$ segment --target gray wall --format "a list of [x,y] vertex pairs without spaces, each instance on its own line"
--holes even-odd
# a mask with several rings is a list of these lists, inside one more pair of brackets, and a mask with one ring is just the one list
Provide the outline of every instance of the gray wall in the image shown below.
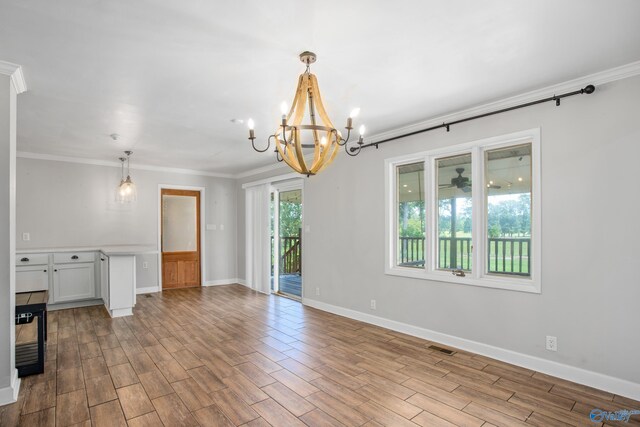
[[15,173],[16,127],[16,93],[12,83],[10,77],[0,74],[0,390],[10,386],[15,365],[13,356],[14,350],[14,329],[15,301],[14,295],[15,289],[15,272],[14,266],[15,246],[14,234],[15,222]]
[[[342,153],[329,169],[305,181],[305,223],[312,231],[305,234],[304,297],[451,335],[640,383],[640,331],[640,282],[636,271],[640,233],[637,163],[640,155],[640,77],[599,86],[594,94],[565,99],[559,108],[550,103],[454,126],[450,133],[439,131],[418,135],[364,151],[357,158],[349,158]],[[384,158],[541,127],[542,175],[542,213],[543,255],[542,294],[532,294],[384,275]],[[260,179],[269,173],[243,179],[238,185],[238,274],[244,277],[244,193],[240,184]],[[558,336],[558,351],[554,353],[545,350],[545,334]],[[369,310],[370,299],[377,299],[377,311]],[[321,296],[315,296],[315,287],[321,288]],[[276,176],[287,169],[271,172]]]
[[[137,187],[137,203],[121,205],[115,202],[115,190],[120,178],[120,168],[65,162],[19,158],[17,165],[17,244],[19,249],[134,244],[157,246],[158,234],[158,184],[166,184],[205,187],[205,220],[207,224],[217,224],[216,230],[205,231],[205,281],[231,279],[236,278],[236,199],[235,182],[229,179],[132,169],[132,178]],[[158,286],[157,255],[145,255],[139,257],[137,264],[137,287]],[[22,241],[23,232],[29,232],[31,241]],[[149,263],[148,269],[141,268],[144,261]],[[219,230],[222,223],[225,230]]]

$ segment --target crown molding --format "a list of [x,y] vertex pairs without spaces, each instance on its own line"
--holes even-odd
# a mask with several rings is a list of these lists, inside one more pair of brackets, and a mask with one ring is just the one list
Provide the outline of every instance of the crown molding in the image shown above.
[[[631,63],[609,69],[560,83],[517,95],[492,102],[479,105],[428,119],[412,124],[371,135],[367,139],[367,143],[372,143],[423,129],[446,122],[450,122],[470,116],[477,115],[537,100],[541,98],[583,87],[589,84],[595,85],[596,89],[600,85],[635,76],[640,75],[640,60]],[[242,178],[277,169],[282,166],[278,164],[266,166],[236,174],[235,178]]]
[[0,74],[10,76],[12,82],[18,95],[28,90],[22,69],[20,65],[4,61],[0,61]]
[[245,171],[234,175],[234,178],[240,179],[271,171],[285,168],[286,164],[278,162],[278,163],[268,165]]
[[[18,158],[66,162],[73,163],[121,168],[120,162],[83,158],[36,153],[20,151],[16,153]],[[134,163],[131,167],[132,170],[141,170],[161,172],[200,176],[204,176],[221,178],[234,179],[235,175],[187,169],[166,167],[151,165],[147,165]]]
[[[277,163],[264,166],[253,169],[248,170],[234,175],[234,178],[239,179],[253,176],[259,174],[272,171],[274,170],[287,169],[287,164],[283,162],[277,162]],[[309,163],[313,161],[314,153],[310,153],[305,156],[305,161]],[[304,174],[298,174],[296,171],[295,173],[301,177],[307,176]]]
[[367,143],[375,143],[375,142],[420,130],[443,123],[447,123],[471,116],[479,115],[489,112],[533,101],[560,93],[578,89],[590,84],[596,85],[596,90],[600,85],[635,76],[640,75],[640,60],[631,63],[549,86],[514,96],[436,117],[398,128],[374,134],[367,139]]
[[[367,138],[367,143],[374,142],[419,130],[445,122],[451,122],[468,116],[481,114],[498,109],[506,108],[556,94],[582,87],[588,84],[594,84],[596,88],[600,85],[635,76],[640,75],[640,60],[631,63],[542,88],[514,96],[436,117],[409,125],[374,134]],[[131,169],[155,171],[234,179],[241,179],[272,171],[287,168],[284,163],[275,163],[233,174],[229,174],[149,165],[134,164]],[[120,163],[109,161],[25,152],[17,152],[18,157],[115,167],[120,167]],[[0,74],[10,75],[19,94],[18,88],[26,89],[21,67],[16,64],[0,61]]]
[[264,184],[272,184],[277,182],[297,179],[301,180],[304,176],[296,172],[291,172],[284,174],[278,175],[274,175],[267,178],[262,179],[255,181],[245,183],[241,185],[241,188],[244,189]]

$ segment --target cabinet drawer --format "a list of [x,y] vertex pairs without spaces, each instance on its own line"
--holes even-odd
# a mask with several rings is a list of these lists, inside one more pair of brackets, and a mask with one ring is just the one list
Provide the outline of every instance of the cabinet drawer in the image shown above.
[[76,252],[78,253],[70,252],[63,253],[53,253],[53,263],[56,264],[76,263],[89,262],[95,262],[96,256],[94,252]]
[[47,265],[41,266],[20,266],[16,268],[16,293],[25,292],[29,292],[40,291],[49,289],[49,269]]
[[49,262],[49,254],[16,254],[16,266],[29,265],[47,265]]

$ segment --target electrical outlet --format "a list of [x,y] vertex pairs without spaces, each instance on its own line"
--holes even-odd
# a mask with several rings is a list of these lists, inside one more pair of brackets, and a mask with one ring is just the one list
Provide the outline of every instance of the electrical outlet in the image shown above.
[[320,296],[320,288],[318,287],[316,287],[316,293],[315,291],[316,296]]
[[557,351],[557,337],[553,336],[546,336],[546,349],[550,351]]
[[30,241],[30,233],[26,232],[28,233],[22,233],[22,240],[25,241]]
[[370,307],[372,310],[376,310],[377,308],[376,300],[374,299],[372,299],[370,303]]
[[143,263],[142,265],[143,269],[148,269],[148,262],[143,262]]

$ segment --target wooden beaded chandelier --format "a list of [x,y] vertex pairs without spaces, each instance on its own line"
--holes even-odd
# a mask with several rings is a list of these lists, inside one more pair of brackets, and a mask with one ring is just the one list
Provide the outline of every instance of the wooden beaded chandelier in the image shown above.
[[[341,147],[345,147],[345,152],[351,156],[357,156],[364,142],[363,137],[366,128],[361,124],[359,131],[360,135],[356,146],[347,149],[347,145],[353,125],[353,119],[359,114],[359,109],[354,109],[347,120],[346,128],[347,133],[346,140],[332,123],[323,104],[316,76],[310,72],[310,65],[316,61],[316,54],[306,51],[300,54],[300,59],[306,66],[306,71],[299,76],[297,88],[290,110],[284,102],[281,107],[282,111],[282,121],[276,130],[268,139],[266,148],[260,149],[255,146],[254,121],[249,119],[249,138],[254,149],[259,152],[265,152],[270,148],[272,139],[274,140],[276,157],[277,161],[286,163],[296,172],[309,176],[317,174],[332,163]],[[303,120],[308,115],[309,124],[303,124]]]

